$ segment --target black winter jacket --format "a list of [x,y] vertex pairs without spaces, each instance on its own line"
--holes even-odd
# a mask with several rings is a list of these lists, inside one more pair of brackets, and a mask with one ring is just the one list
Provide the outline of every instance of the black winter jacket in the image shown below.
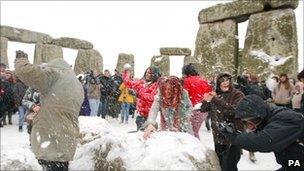
[[247,133],[241,133],[234,139],[233,144],[240,146],[240,147],[249,151],[270,152],[274,152],[276,157],[277,162],[283,166],[283,167],[287,167],[289,159],[293,159],[304,160],[304,146],[302,145],[304,137],[304,117],[299,113],[297,113],[287,108],[274,106],[270,108],[266,116],[258,128],[257,132]]

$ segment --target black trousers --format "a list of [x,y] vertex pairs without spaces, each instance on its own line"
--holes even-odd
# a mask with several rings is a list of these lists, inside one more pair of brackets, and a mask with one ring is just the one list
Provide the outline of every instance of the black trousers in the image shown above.
[[236,171],[238,170],[237,165],[240,159],[241,154],[240,153],[241,150],[240,147],[232,145],[227,145],[215,144],[215,151],[219,159],[220,164],[222,171]]
[[67,162],[50,161],[42,160],[38,160],[38,163],[43,167],[43,171],[68,171],[68,169],[69,163]]
[[135,120],[137,127],[137,131],[144,129],[142,127],[142,126],[145,122],[147,119],[146,118],[139,115],[136,117],[136,122]]

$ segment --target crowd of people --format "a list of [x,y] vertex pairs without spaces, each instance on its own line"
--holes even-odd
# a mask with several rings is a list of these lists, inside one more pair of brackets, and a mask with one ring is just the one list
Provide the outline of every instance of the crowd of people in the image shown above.
[[[304,70],[297,75],[297,80],[290,79],[286,73],[276,76],[272,76],[270,80],[260,81],[258,76],[245,69],[242,74],[235,78],[228,73],[221,73],[215,76],[210,81],[199,74],[194,64],[183,65],[181,78],[174,76],[162,77],[157,67],[148,67],[141,79],[136,79],[130,76],[130,68],[126,64],[121,74],[117,69],[112,76],[107,68],[102,74],[95,70],[85,72],[76,76],[69,65],[63,59],[56,59],[40,65],[33,65],[28,62],[27,54],[21,51],[16,51],[15,72],[6,70],[5,64],[0,64],[1,79],[0,84],[0,111],[1,117],[0,126],[7,125],[6,118],[8,118],[8,124],[12,124],[12,115],[18,111],[19,117],[19,131],[23,131],[23,124],[26,120],[33,151],[41,165],[47,170],[53,170],[57,168],[68,169],[68,162],[72,160],[79,138],[78,115],[91,116],[120,118],[121,123],[127,124],[129,116],[136,117],[137,131],[144,131],[143,138],[148,140],[155,131],[163,131],[186,132],[200,139],[199,130],[204,120],[209,131],[209,118],[211,122],[211,126],[214,142],[215,151],[219,159],[221,170],[238,170],[237,166],[243,149],[250,151],[250,159],[255,162],[254,151],[274,152],[278,163],[282,165],[282,170],[301,170],[304,166],[296,167],[288,167],[288,160],[304,160]],[[43,140],[50,140],[50,148],[40,148]],[[156,119],[160,115],[160,126]]]

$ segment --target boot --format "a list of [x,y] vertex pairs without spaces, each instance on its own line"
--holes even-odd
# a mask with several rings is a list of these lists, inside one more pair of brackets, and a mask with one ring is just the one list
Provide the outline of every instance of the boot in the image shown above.
[[249,152],[249,158],[254,164],[257,160],[255,157],[254,152]]
[[12,113],[11,113],[9,114],[8,115],[9,125],[12,125]]
[[23,130],[22,126],[19,126],[19,132],[22,132]]

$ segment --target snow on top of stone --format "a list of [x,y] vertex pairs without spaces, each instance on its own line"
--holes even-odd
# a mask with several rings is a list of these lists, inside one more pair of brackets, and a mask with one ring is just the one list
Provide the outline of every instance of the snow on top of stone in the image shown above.
[[250,56],[251,55],[255,58],[260,60],[264,63],[268,63],[269,65],[273,67],[277,66],[282,65],[287,61],[289,61],[287,60],[293,57],[291,56],[285,57],[277,55],[278,56],[271,56],[267,54],[262,50],[253,50],[250,52]]
[[153,62],[160,62],[162,60],[163,56],[159,56],[161,57],[156,57],[155,61]]

